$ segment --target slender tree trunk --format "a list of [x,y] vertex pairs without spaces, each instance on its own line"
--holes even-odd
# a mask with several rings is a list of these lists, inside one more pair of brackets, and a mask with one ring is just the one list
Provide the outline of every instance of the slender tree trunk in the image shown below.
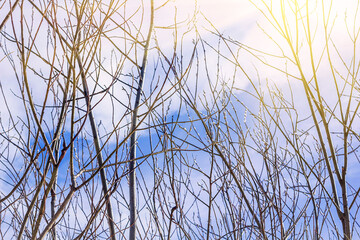
[[136,96],[132,118],[131,128],[130,149],[129,177],[129,192],[130,198],[129,202],[130,206],[130,240],[136,240],[136,220],[137,216],[136,207],[136,174],[135,170],[136,166],[136,133],[138,112],[138,108],[140,103],[140,99],[145,75],[145,71],[147,63],[147,58],[149,46],[150,41],[153,27],[154,13],[154,2],[155,1],[151,0],[151,11],[150,24],[147,38],[145,46],[142,64],[140,68],[140,76],[138,88],[136,94]]
[[346,182],[345,178],[339,183],[341,184],[343,201],[343,213],[341,217],[340,215],[340,218],[342,222],[344,238],[344,240],[348,240],[352,239],[351,236],[350,217],[348,203],[348,199],[346,186]]
[[78,64],[81,71],[81,76],[83,85],[83,89],[86,101],[88,114],[91,126],[93,137],[98,163],[100,170],[100,176],[102,184],[102,188],[106,203],[107,215],[108,223],[110,231],[110,240],[116,240],[115,231],[115,226],[113,218],[112,208],[110,200],[110,196],[107,184],[106,175],[105,171],[103,167],[103,161],[97,127],[95,121],[92,111],[87,83],[81,60],[79,54],[77,57]]
[[[53,169],[55,176],[56,174],[56,179],[52,187],[51,192],[51,218],[54,219],[56,213],[55,208],[56,210],[56,189],[58,173],[58,167],[54,167]],[[59,139],[56,139],[56,142],[54,143],[55,147],[55,154],[54,154],[56,162],[55,163],[57,166],[58,162],[58,156],[60,141]],[[51,230],[52,240],[56,240],[57,239],[56,234],[56,225],[54,225]]]

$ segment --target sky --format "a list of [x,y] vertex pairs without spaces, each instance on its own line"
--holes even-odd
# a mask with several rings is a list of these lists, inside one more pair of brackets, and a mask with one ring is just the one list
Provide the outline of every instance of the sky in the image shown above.
[[[180,22],[178,33],[179,36],[193,26],[194,22],[188,22],[194,17],[194,12],[199,13],[195,18],[198,33],[210,43],[217,43],[217,37],[212,34],[215,29],[225,37],[229,37],[238,41],[247,46],[263,51],[275,54],[280,54],[279,50],[276,45],[264,33],[260,26],[272,37],[274,41],[284,46],[284,50],[289,54],[289,50],[283,40],[254,5],[247,0],[228,0],[220,2],[215,0],[206,1],[204,0],[195,1],[186,0],[182,1],[169,1],[168,5],[158,10],[155,16],[155,33],[159,44],[165,51],[170,53],[173,49],[174,42],[170,40],[173,34],[171,30],[160,28],[172,25],[174,22],[174,15],[177,14],[177,22]],[[348,37],[344,25],[345,15],[350,20],[355,8],[347,8],[354,5],[356,1],[348,0],[344,2],[334,1],[333,4],[332,15],[337,15],[336,23],[333,29],[332,39],[346,58],[351,58],[352,54],[352,48]],[[246,70],[253,76],[259,73],[261,78],[276,79],[277,84],[281,83],[286,84],[284,80],[283,74],[278,71],[259,63],[257,59],[243,51],[241,56],[238,60]],[[319,28],[319,32],[316,37],[314,42],[315,46],[320,46],[315,48],[315,56],[319,56],[322,51],[321,46],[323,39],[320,35],[321,31],[320,21],[321,7],[317,5],[310,22],[314,29]],[[0,76],[9,87],[4,90],[10,99],[11,97],[10,88],[16,92],[17,84],[11,80],[12,71],[1,71]],[[224,78],[231,78],[233,74],[234,70],[233,64],[222,61],[221,70]],[[184,52],[186,52],[186,48],[191,49],[193,39],[197,37],[192,33],[186,34],[184,38]],[[22,115],[21,101],[12,98],[12,110],[18,115]],[[111,111],[107,112],[102,111],[102,106],[94,110],[102,119],[111,119]],[[36,98],[42,94],[36,94],[44,91],[42,84],[33,84],[32,89]],[[209,65],[216,64],[217,57],[215,52],[207,51]],[[236,78],[235,86],[242,88],[246,87],[249,83],[241,77]],[[280,7],[279,1],[274,1],[270,4],[271,0],[266,2],[274,8],[275,13],[279,11]],[[281,64],[285,63],[281,60],[267,57],[262,54],[261,59],[266,59],[272,62],[277,61]],[[8,62],[3,60],[1,66],[4,69],[10,69],[11,67]],[[110,98],[105,98],[100,105],[109,106],[110,102]],[[136,0],[132,3],[128,3],[128,9],[136,9]],[[308,56],[306,51],[302,51],[300,56],[305,60]],[[150,51],[149,60],[149,66],[157,56],[152,56]],[[261,9],[265,9],[261,1],[254,1]],[[112,80],[108,77],[103,77],[104,85]],[[111,47],[104,45],[105,52],[111,52]],[[288,68],[293,69],[295,76],[297,70],[289,63]],[[311,74],[310,68],[304,64],[304,68]],[[225,55],[230,56],[230,53],[223,47]],[[5,53],[1,52],[0,59],[4,59]],[[6,12],[6,4],[1,11]],[[146,20],[143,28],[146,32]],[[341,61],[337,63],[341,68]],[[6,112],[2,112],[3,115],[7,116]],[[326,66],[323,71],[328,71]],[[190,86],[195,83],[189,82]],[[310,4],[316,2],[311,0]],[[310,12],[313,6],[310,5]],[[293,25],[294,21],[288,24]],[[326,0],[326,5],[330,2]],[[121,96],[126,98],[126,94]],[[328,86],[325,82],[324,87]],[[124,98],[119,99],[126,101]],[[302,3],[306,1],[298,1]],[[176,110],[176,103],[174,107]]]
[[[283,56],[292,56],[292,52],[278,31],[273,27],[277,24],[266,11],[267,7],[273,9],[276,18],[281,26],[280,1],[268,1],[254,0],[259,10],[249,0],[174,0],[170,0],[167,5],[156,12],[154,32],[157,42],[152,38],[146,79],[159,79],[162,84],[164,73],[160,66],[155,73],[151,70],[156,66],[158,57],[154,47],[158,44],[164,53],[171,55],[176,44],[178,56],[182,56],[185,63],[189,62],[195,39],[202,38],[204,46],[199,48],[198,53],[199,67],[208,66],[208,76],[205,72],[196,73],[193,69],[187,83],[191,93],[198,86],[197,93],[200,99],[211,98],[209,83],[215,84],[217,74],[228,84],[234,83],[235,89],[254,91],[250,81],[246,77],[245,72],[256,86],[268,83],[275,84],[285,96],[290,97],[289,81],[291,81],[296,106],[300,113],[306,116],[309,111],[306,105],[301,82],[297,78],[288,77],[282,72],[267,65],[267,63],[287,71],[295,77],[299,77],[299,72],[294,64]],[[356,72],[359,67],[355,65],[359,61],[358,52],[359,43],[352,44],[351,37],[356,36],[360,21],[354,17],[357,13],[357,0],[345,0],[343,1],[324,1],[324,12],[327,12],[332,2],[332,10],[330,14],[332,34],[329,54],[337,71],[339,86],[346,86],[344,79],[350,79],[349,70]],[[324,54],[324,32],[322,22],[323,10],[320,1],[309,1],[309,23],[311,30],[311,38],[314,44],[313,53],[316,66],[319,61],[317,73],[323,96],[331,108],[335,108],[337,104],[335,88],[330,72],[326,53]],[[14,66],[19,73],[20,67],[17,60],[16,45],[5,44],[3,35],[0,42],[3,48],[0,54],[0,81],[3,93],[0,98],[0,106],[4,106],[6,100],[18,128],[23,124],[20,120],[26,118],[14,72],[5,55],[10,54],[15,60]],[[107,96],[98,95],[92,99],[94,103],[100,101],[93,110],[104,143],[107,138],[106,131],[120,121],[126,108]],[[289,20],[288,27],[295,43],[298,38],[297,55],[301,61],[305,76],[310,80],[313,75],[309,58],[309,49],[307,45],[307,36],[304,29],[306,18],[299,22],[299,32],[294,27],[297,23],[290,13],[292,9],[287,4],[285,14]],[[39,77],[29,71],[32,93],[37,104],[43,103],[45,86]],[[115,46],[103,43],[103,63],[106,69],[114,69],[117,64],[110,60]],[[186,111],[177,112],[181,105],[180,97],[176,95],[169,100],[169,115],[175,116],[183,114],[181,119],[186,119]],[[117,96],[119,102],[132,104],[128,98],[129,91],[124,90],[121,84],[115,84],[112,90]],[[44,37],[49,29],[41,28],[41,35],[37,40],[39,50],[44,56],[49,53],[45,48],[48,39]],[[117,137],[112,137],[109,142],[113,144],[127,133],[128,129],[125,124],[129,122],[129,114],[122,123]],[[40,59],[34,58],[29,62],[32,67],[43,70],[45,75],[49,72]],[[5,128],[11,128],[9,112],[1,108],[0,115]],[[235,90],[238,95],[252,111],[257,111],[258,105],[251,105],[252,100],[242,99],[242,90]],[[148,1],[145,1],[145,19],[141,30],[142,36],[147,34]],[[139,1],[127,1],[127,15],[137,10]],[[99,85],[105,87],[110,85],[113,79],[103,72]],[[235,41],[226,41],[238,56],[234,57],[227,47],[214,33],[220,34],[225,38]],[[45,115],[46,129],[51,129],[52,111]],[[143,53],[131,51],[129,55],[140,62]],[[145,93],[148,97],[156,84],[145,84]],[[123,72],[137,74],[136,69],[130,66],[124,65]],[[139,142],[147,141],[148,131],[141,131]],[[118,76],[124,81],[130,84],[135,82],[130,76]],[[351,168],[349,174],[355,178],[359,172],[358,168]],[[5,5],[0,10],[0,16],[4,16],[9,1],[5,1]],[[237,61],[245,70],[244,72],[234,66],[230,61]],[[209,45],[219,49],[223,56],[219,61],[218,54]],[[205,154],[191,155],[196,159],[203,159]],[[144,144],[142,149],[145,153],[150,150],[149,145]],[[137,14],[134,18],[135,25],[142,20]],[[14,24],[14,32],[18,33],[18,23],[15,19]],[[67,16],[59,9],[58,15],[59,19]],[[191,180],[196,181],[201,174],[193,174]],[[7,31],[11,32],[11,21],[6,26]],[[170,89],[171,85],[168,81],[163,89]],[[9,153],[14,152],[15,146],[10,145]],[[178,27],[176,32],[171,27],[176,23]],[[173,81],[175,77],[170,72],[169,80]],[[8,187],[1,180],[1,189]],[[61,56],[58,65],[60,66],[65,57]],[[244,108],[239,111],[239,115],[245,115]],[[158,7],[165,1],[156,1]],[[291,119],[284,119],[285,124],[290,123]],[[203,163],[204,170],[208,170],[208,165]],[[335,123],[333,129],[342,127]],[[301,6],[306,0],[298,0]],[[14,19],[20,14],[14,11]],[[91,82],[89,88],[94,88],[95,84]],[[140,112],[144,112],[148,109],[144,106]],[[300,12],[306,11],[302,5]],[[121,21],[121,13],[116,20]],[[123,42],[117,39],[121,47]],[[249,48],[256,54],[249,53]],[[19,133],[26,136],[27,132]],[[64,128],[69,130],[69,124]],[[84,129],[89,131],[88,125]],[[266,15],[261,14],[262,9]],[[307,127],[304,122],[303,129]],[[40,20],[35,18],[35,23]],[[197,81],[192,80],[197,76]],[[27,16],[31,16],[30,10]],[[141,127],[147,127],[144,123]],[[205,135],[205,131],[199,132]],[[256,166],[260,169],[261,165]]]

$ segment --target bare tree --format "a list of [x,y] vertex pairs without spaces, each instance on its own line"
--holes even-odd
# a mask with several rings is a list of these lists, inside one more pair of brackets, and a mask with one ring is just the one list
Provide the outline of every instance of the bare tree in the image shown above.
[[[353,1],[354,10],[348,12],[345,19],[336,19],[333,5],[324,1],[258,1],[253,4],[262,16],[258,28],[264,34],[261,44],[242,42],[232,32],[227,36],[199,12],[195,1],[193,14],[182,18],[173,1],[42,1],[5,1],[0,4],[0,23],[1,69],[9,69],[0,81],[2,109],[0,123],[0,238],[35,239],[319,239],[359,239],[359,186],[354,171],[358,168],[359,124],[358,78],[359,60],[357,56],[359,28],[357,22],[359,1]],[[337,23],[347,34],[347,47],[338,42]],[[171,14],[171,20],[160,17]]]
[[[111,196],[116,191],[120,181],[130,172],[134,179],[134,169],[128,170],[124,167],[128,161],[120,158],[119,153],[122,148],[126,149],[126,143],[132,134],[134,141],[136,128],[146,119],[148,114],[142,116],[139,122],[135,121],[129,132],[125,134],[126,122],[130,114],[136,121],[143,84],[133,88],[137,76],[124,74],[122,70],[125,65],[139,70],[141,82],[144,77],[153,19],[151,21],[149,33],[144,46],[141,39],[141,26],[132,25],[132,17],[137,16],[140,20],[147,15],[140,5],[128,19],[120,14],[122,8],[127,15],[127,1],[112,1],[108,4],[93,2],[66,2],[64,6],[52,1],[44,6],[41,2],[29,1],[17,1],[11,7],[1,24],[3,43],[2,48],[18,82],[18,90],[13,97],[3,91],[3,96],[8,110],[9,126],[3,126],[2,136],[8,147],[15,147],[16,151],[9,153],[8,160],[13,156],[15,162],[9,162],[2,166],[13,167],[19,163],[18,150],[23,156],[25,169],[19,170],[17,174],[12,170],[5,181],[12,179],[13,184],[9,192],[4,191],[1,201],[6,206],[4,210],[17,208],[16,202],[27,208],[20,211],[14,211],[13,218],[7,216],[5,222],[9,220],[13,222],[13,234],[20,239],[24,237],[43,239],[52,228],[52,239],[63,238],[67,233],[69,238],[84,237],[89,234],[96,236],[96,232],[102,221],[97,220],[105,205],[107,210],[104,214],[108,220],[109,232],[99,233],[107,235],[112,239],[122,231],[117,223],[120,219],[114,217]],[[106,98],[115,103],[119,116],[113,123],[113,128],[104,132],[100,132],[101,123],[95,121],[96,109]],[[18,116],[11,111],[10,97],[23,101],[25,116]],[[85,223],[80,220],[66,221],[65,214],[79,214],[78,206],[84,213]],[[67,229],[73,223],[75,228],[82,225],[80,234],[68,233],[61,228],[56,230],[62,221]],[[121,32],[125,37],[121,40],[125,47],[120,47],[112,40]],[[135,88],[137,101],[133,114],[130,107],[131,97]],[[144,47],[143,65],[137,64],[137,52]],[[97,197],[96,182],[101,180],[102,198]],[[116,89],[122,91],[127,98],[120,99],[112,92]],[[47,200],[51,191],[51,214],[47,216]],[[131,215],[131,233],[135,234],[135,215]],[[116,50],[109,53],[103,48],[104,41]],[[88,202],[89,206],[77,205],[80,199]],[[148,113],[160,98],[160,93],[149,108]],[[29,178],[32,174],[36,179],[31,188]],[[135,199],[129,203],[134,214]],[[10,52],[15,46],[18,58]],[[151,2],[151,19],[153,18],[154,6]],[[105,60],[104,55],[111,56],[110,62]],[[90,133],[88,133],[87,118],[90,122]],[[107,177],[106,171],[110,171],[111,178]],[[125,81],[118,78],[128,78],[130,82]],[[129,162],[134,163],[135,154]],[[30,8],[30,14],[24,10]],[[97,159],[96,165],[91,159]],[[14,17],[19,14],[19,21]],[[87,213],[88,206],[92,210]],[[119,56],[119,61],[113,62]],[[111,80],[106,83],[103,79]],[[20,123],[15,119],[19,117]]]

